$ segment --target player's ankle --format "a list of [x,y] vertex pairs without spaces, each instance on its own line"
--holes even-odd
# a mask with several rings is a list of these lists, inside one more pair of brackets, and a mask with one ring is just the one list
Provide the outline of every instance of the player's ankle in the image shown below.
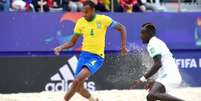
[[91,96],[87,99],[90,101],[94,101],[96,100],[92,97],[94,96]]
[[98,99],[93,97],[92,95],[87,99],[90,101],[98,101]]
[[64,101],[68,101],[66,97],[64,97]]

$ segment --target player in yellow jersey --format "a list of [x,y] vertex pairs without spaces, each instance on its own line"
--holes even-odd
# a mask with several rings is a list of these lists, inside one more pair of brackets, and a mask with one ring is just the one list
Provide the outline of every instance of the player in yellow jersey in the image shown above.
[[123,53],[127,53],[128,51],[126,47],[126,32],[125,27],[121,24],[113,20],[109,17],[105,15],[101,15],[95,14],[95,4],[91,1],[86,1],[84,5],[83,12],[84,16],[78,20],[75,26],[74,30],[74,34],[70,42],[62,44],[54,49],[55,54],[58,55],[64,49],[68,49],[74,46],[76,43],[79,37],[82,36],[83,38],[81,53],[79,59],[75,75],[76,75],[76,77],[72,84],[72,85],[67,92],[64,97],[65,101],[69,101],[72,96],[77,92],[81,95],[86,98],[90,101],[98,101],[98,99],[93,98],[91,94],[83,86],[84,81],[91,75],[92,75],[101,67],[104,62],[104,58],[105,40],[105,35],[108,27],[110,27],[114,28],[121,33],[121,52]]

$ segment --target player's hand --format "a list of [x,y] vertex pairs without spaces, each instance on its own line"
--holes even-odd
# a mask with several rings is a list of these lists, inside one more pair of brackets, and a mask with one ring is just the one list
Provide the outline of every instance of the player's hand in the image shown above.
[[147,90],[150,90],[152,87],[155,81],[156,80],[150,79],[149,79],[146,84],[144,88]]
[[134,81],[131,87],[130,88],[130,89],[134,89],[135,88],[144,82],[140,80],[140,79],[138,80],[134,80]]
[[64,49],[60,46],[59,46],[55,48],[54,47],[54,52],[56,55],[60,55],[60,52]]
[[128,49],[126,47],[122,47],[121,49],[121,53],[124,55],[126,55],[128,53]]

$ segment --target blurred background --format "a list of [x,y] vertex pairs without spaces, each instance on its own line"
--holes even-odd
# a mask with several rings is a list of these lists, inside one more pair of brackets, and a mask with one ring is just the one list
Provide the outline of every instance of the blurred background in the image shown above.
[[[201,9],[201,1],[199,0],[93,0],[96,5],[96,7],[97,11],[104,12],[130,12],[128,13],[137,12],[199,12]],[[72,12],[78,12],[82,9],[83,5],[83,3],[87,0],[0,0],[0,11],[9,12],[23,11],[34,12],[61,12],[65,11]],[[126,6],[130,5],[130,7]]]

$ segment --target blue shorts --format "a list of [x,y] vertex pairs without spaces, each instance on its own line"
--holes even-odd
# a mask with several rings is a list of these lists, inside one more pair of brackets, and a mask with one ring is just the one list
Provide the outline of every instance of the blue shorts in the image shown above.
[[96,71],[100,69],[104,62],[104,58],[101,57],[95,54],[87,52],[82,51],[79,58],[75,74],[75,76],[77,76],[83,67],[86,66],[90,71],[91,75],[95,74]]

